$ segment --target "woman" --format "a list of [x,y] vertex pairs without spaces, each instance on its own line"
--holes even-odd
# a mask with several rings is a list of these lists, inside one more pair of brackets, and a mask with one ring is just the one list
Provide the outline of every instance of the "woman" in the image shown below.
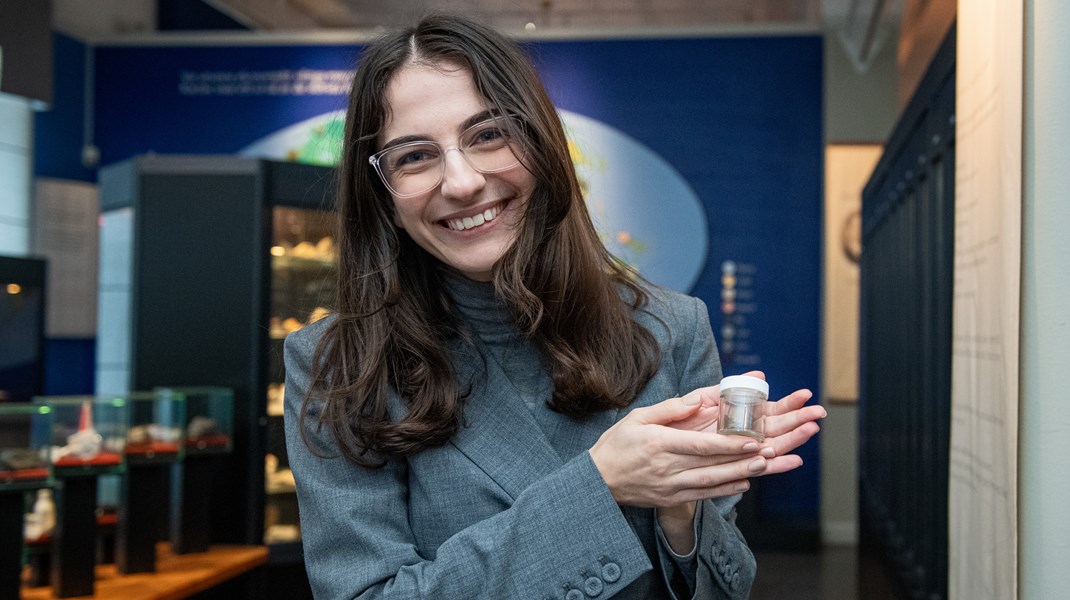
[[318,598],[655,598],[746,598],[756,569],[753,558],[734,522],[733,508],[749,477],[795,469],[802,460],[788,453],[814,434],[824,409],[803,406],[811,394],[803,389],[778,402],[764,445],[740,436],[714,435],[720,369],[705,306],[696,299],[651,287],[613,259],[601,245],[586,211],[558,116],[528,61],[516,46],[489,28],[458,18],[432,16],[410,30],[385,37],[364,50],[351,90],[338,190],[340,273],[337,313],[286,339],[286,425],[289,459],[297,482],[306,566]]

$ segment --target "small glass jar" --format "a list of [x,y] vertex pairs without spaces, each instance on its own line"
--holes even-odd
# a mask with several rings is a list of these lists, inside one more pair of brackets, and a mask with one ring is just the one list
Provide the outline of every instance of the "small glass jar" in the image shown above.
[[729,435],[742,435],[752,437],[762,442],[765,438],[765,416],[768,398],[768,383],[760,378],[742,375],[724,377],[720,383],[720,392],[718,433]]

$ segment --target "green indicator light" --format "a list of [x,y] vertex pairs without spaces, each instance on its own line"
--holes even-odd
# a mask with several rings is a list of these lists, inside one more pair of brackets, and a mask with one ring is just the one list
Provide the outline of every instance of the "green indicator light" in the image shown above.
[[120,408],[126,405],[124,400],[120,398],[115,398],[117,399],[113,399],[111,403],[113,407]]
[[41,414],[47,414],[51,413],[51,408],[48,406],[42,406],[38,407],[38,413]]

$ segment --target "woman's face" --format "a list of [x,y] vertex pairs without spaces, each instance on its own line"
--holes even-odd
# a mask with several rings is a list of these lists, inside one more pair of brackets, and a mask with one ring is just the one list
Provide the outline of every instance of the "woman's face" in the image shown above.
[[[482,173],[474,169],[459,151],[447,150],[441,158],[445,163],[441,184],[414,197],[393,197],[395,223],[426,251],[443,263],[471,279],[479,281],[491,281],[493,266],[516,239],[518,224],[535,185],[535,177],[521,164],[494,173]],[[386,95],[389,115],[378,141],[378,147],[383,148],[401,139],[434,141],[448,149],[459,145],[460,135],[475,121],[484,121],[488,116],[485,101],[477,91],[469,69],[450,62],[442,62],[434,65],[409,65],[401,69],[390,82]]]

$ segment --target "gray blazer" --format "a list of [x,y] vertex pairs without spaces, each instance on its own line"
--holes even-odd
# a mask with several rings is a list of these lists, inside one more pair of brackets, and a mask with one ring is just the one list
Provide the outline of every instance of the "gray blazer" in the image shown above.
[[[323,330],[324,320],[289,336],[285,344],[285,426],[289,459],[297,484],[306,567],[316,598],[547,599],[579,600],[586,598],[644,599],[673,598],[666,576],[674,565],[658,535],[653,509],[618,507],[586,450],[629,409],[601,413],[579,422],[540,406],[530,410],[492,360],[484,362],[473,349],[457,344],[453,348],[459,381],[473,383],[472,394],[465,402],[465,424],[447,445],[426,450],[411,459],[392,457],[382,469],[368,470],[337,458],[321,459],[310,452],[300,436],[298,415],[309,384],[311,354]],[[718,381],[721,374],[706,307],[700,300],[659,290],[636,318],[656,336],[662,348],[662,365],[632,406],[651,405]],[[754,559],[735,523],[735,497],[702,502],[697,520],[696,598],[747,598],[755,572]],[[319,408],[314,404],[306,421],[310,440],[322,455],[339,456],[334,440],[314,426]],[[395,419],[405,408],[395,397],[392,410]]]

